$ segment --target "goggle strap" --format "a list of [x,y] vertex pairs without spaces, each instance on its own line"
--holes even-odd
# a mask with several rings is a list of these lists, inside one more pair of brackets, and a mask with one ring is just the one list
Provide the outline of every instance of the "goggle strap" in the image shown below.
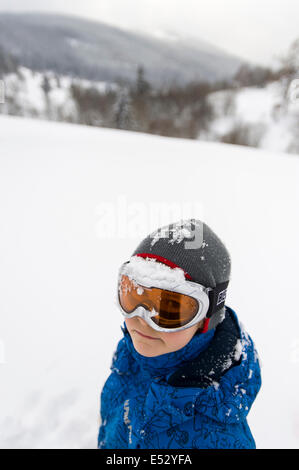
[[226,296],[228,284],[229,284],[229,281],[217,284],[215,288],[214,288],[208,292],[209,300],[209,308],[207,314],[207,318],[211,318],[213,314],[217,312],[219,310],[224,307],[225,303]]
[[203,334],[207,332],[208,330],[210,319],[211,318],[205,318],[204,320],[204,324],[202,329],[201,332]]

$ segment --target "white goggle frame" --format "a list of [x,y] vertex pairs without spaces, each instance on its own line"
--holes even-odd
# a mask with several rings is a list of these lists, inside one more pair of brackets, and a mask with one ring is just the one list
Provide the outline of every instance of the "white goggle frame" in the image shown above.
[[[170,288],[166,288],[164,283],[162,288],[158,280],[153,286],[151,281],[139,283],[137,279],[124,271],[124,266],[128,263],[124,263],[119,270],[117,288],[116,303],[122,314],[126,318],[132,318],[136,316],[142,317],[150,327],[157,331],[170,333],[180,331],[191,327],[205,318],[209,308],[209,299],[208,292],[213,288],[206,287],[194,282],[187,280]],[[183,326],[176,328],[163,328],[156,324],[151,318],[159,314],[153,308],[151,311],[142,306],[138,306],[133,312],[127,313],[122,307],[119,300],[120,283],[121,277],[124,274],[138,283],[141,287],[152,288],[160,288],[174,292],[187,295],[196,299],[199,307],[195,317],[190,322]]]

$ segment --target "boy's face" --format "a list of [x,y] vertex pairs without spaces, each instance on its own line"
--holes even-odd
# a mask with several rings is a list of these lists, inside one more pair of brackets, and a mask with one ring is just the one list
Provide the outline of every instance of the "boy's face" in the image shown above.
[[198,329],[203,326],[203,321],[191,327],[181,331],[168,333],[156,331],[152,328],[141,318],[136,316],[136,317],[125,319],[126,326],[132,339],[133,344],[138,353],[147,357],[152,357],[176,351],[184,347],[192,338]]

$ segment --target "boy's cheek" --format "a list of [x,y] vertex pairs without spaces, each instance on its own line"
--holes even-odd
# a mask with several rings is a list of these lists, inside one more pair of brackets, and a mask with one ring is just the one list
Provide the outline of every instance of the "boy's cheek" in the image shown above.
[[139,330],[145,334],[151,335],[154,337],[160,337],[159,333],[150,327],[144,320],[139,318],[140,317],[135,317],[131,318],[126,318],[125,321],[127,328],[130,332],[135,329]]
[[125,323],[129,331],[130,331],[130,330],[132,327],[132,320],[134,319],[130,319],[126,318],[125,321]]
[[[197,325],[192,327],[178,332],[165,333],[163,332],[158,332],[153,330],[153,335],[161,339],[168,352],[175,351],[185,346],[192,338],[197,329]],[[138,325],[140,328],[140,322],[139,324],[138,319],[133,317],[134,318],[129,318],[125,319],[126,326],[130,334],[134,329],[138,329]],[[145,324],[146,328],[151,328]],[[145,320],[141,320],[142,323]]]
[[193,336],[193,331],[188,331],[188,329],[182,331],[170,333],[161,333],[161,339],[170,347],[174,349],[179,349],[184,346],[190,341]]

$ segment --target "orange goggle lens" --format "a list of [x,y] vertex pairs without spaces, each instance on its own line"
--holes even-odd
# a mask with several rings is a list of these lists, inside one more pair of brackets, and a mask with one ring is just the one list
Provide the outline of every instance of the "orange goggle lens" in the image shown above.
[[127,275],[122,275],[120,279],[119,288],[119,301],[121,306],[126,313],[132,313],[138,306],[142,306],[150,311],[154,309],[158,314],[150,318],[155,323],[162,328],[177,328],[188,324],[196,315],[198,311],[199,305],[198,301],[194,298],[187,295],[158,288],[150,288],[142,286],[135,281],[130,279]]

